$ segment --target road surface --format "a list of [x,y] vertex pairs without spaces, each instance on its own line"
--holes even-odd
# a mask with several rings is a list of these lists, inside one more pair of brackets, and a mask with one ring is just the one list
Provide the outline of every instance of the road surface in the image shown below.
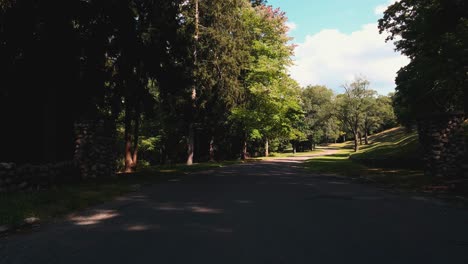
[[312,174],[302,169],[300,165],[301,158],[283,158],[264,162],[236,165],[174,179],[164,183],[146,187],[140,191],[94,208],[73,215],[58,223],[44,225],[36,232],[0,238],[0,263],[68,263],[167,263],[240,264],[349,263],[396,264],[411,263],[468,264],[468,210],[448,206],[423,197],[390,193],[368,185],[356,184],[345,178]]

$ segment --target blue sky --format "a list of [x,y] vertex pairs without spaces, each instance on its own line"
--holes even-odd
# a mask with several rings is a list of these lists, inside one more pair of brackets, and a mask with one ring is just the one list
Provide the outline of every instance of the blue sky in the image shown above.
[[388,4],[388,0],[297,0],[269,0],[268,4],[279,7],[286,12],[289,19],[299,26],[291,35],[299,42],[304,41],[306,35],[315,34],[324,29],[338,29],[345,33],[350,33],[359,29],[362,25],[370,23],[375,23],[381,16],[374,13],[377,6]]
[[366,76],[371,82],[371,88],[377,90],[381,95],[394,91],[394,79],[398,70],[408,63],[408,59],[394,51],[393,43],[385,43],[385,36],[378,33],[377,22],[386,6],[396,0],[269,0],[268,4],[281,8],[287,14],[291,28],[289,34],[294,38],[293,42],[298,45],[294,59],[296,64],[290,68],[291,76],[299,82],[302,86],[319,84],[327,86],[340,93],[342,84],[351,82],[355,75]]

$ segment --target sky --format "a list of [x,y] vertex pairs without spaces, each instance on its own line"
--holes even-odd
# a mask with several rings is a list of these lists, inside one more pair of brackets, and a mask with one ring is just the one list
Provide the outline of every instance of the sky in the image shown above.
[[398,70],[409,62],[408,58],[394,51],[394,46],[392,42],[385,43],[386,35],[379,34],[377,24],[387,6],[396,1],[394,0],[268,0],[268,4],[285,11],[289,19],[288,24],[290,28],[289,34],[293,39],[293,43],[297,45],[294,58],[294,65],[289,69],[291,76],[303,86],[312,85],[324,85],[338,92],[342,92],[342,85],[351,82],[357,76],[367,77],[371,84],[370,88],[375,90],[384,95],[394,91],[395,85],[394,81]]

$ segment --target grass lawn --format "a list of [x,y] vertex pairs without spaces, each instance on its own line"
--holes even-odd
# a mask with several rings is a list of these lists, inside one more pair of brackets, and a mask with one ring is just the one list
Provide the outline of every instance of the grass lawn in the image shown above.
[[174,176],[192,172],[207,170],[233,164],[239,163],[239,161],[229,161],[218,163],[202,163],[191,166],[180,165],[170,166],[161,166],[142,169],[140,172],[132,174],[121,174],[117,177],[113,179],[87,181],[82,183],[57,186],[49,189],[37,192],[4,193],[0,195],[0,225],[10,225],[15,226],[21,224],[25,218],[34,217],[47,221],[65,215],[65,214],[107,201],[113,198],[135,190],[136,186],[160,182]]
[[422,187],[431,183],[430,179],[424,177],[423,172],[417,161],[418,157],[417,138],[416,133],[408,133],[402,128],[395,128],[383,132],[370,137],[370,144],[366,146],[363,145],[357,153],[353,153],[353,142],[349,142],[331,145],[331,147],[340,148],[339,152],[333,155],[313,158],[304,164],[310,171],[354,177],[362,177],[374,182],[386,185],[395,186],[402,188],[413,189]]
[[316,149],[316,150],[304,152],[296,152],[296,154],[293,154],[292,151],[287,151],[283,153],[279,153],[273,152],[275,153],[270,153],[269,157],[259,157],[251,158],[251,160],[262,160],[279,158],[292,157],[300,157],[307,156],[315,154],[317,154],[323,151],[322,149]]
[[311,171],[320,173],[333,174],[354,177],[363,177],[367,179],[378,183],[413,189],[413,188],[430,183],[421,170],[415,169],[414,170],[397,168],[392,168],[372,167],[364,165],[349,158],[353,151],[345,149],[334,155],[313,158],[305,163],[305,166]]
[[402,160],[409,159],[413,161],[419,157],[418,142],[418,137],[416,132],[408,132],[401,128],[395,128],[380,133],[370,137],[369,145],[363,145],[357,153],[352,154],[352,158],[357,160],[374,159],[379,159]]

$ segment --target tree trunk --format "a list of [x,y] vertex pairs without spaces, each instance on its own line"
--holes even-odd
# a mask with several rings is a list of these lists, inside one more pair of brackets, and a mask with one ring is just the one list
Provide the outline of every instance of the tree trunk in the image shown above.
[[[190,166],[193,164],[194,150],[194,132],[194,125],[192,122],[189,126],[188,136],[187,143],[187,160],[186,164]],[[197,48],[199,36],[199,4],[198,0],[195,0],[195,32],[194,36],[195,42],[193,53],[194,58],[193,65],[195,69],[197,66]],[[194,77],[194,84],[192,88],[192,92],[191,95],[193,111],[196,112],[196,97],[197,99],[196,81]]]
[[247,153],[247,141],[246,138],[243,142],[242,153],[242,160],[245,160],[246,159],[248,154]]
[[358,143],[359,139],[359,135],[358,132],[355,132],[354,135],[354,150],[356,153],[359,149],[359,145]]
[[294,141],[292,144],[293,150],[293,154],[296,154],[296,144]]
[[369,145],[368,136],[368,132],[366,129],[365,131],[364,137],[365,141],[365,145]]
[[359,140],[359,145],[363,145],[362,140],[362,133],[360,132],[358,132]]
[[187,160],[186,164],[190,166],[191,165],[193,165],[194,149],[194,128],[192,123],[189,127],[188,137],[187,142]]
[[467,90],[468,82],[468,48],[465,48],[464,52],[465,54],[464,59],[465,57],[465,68],[464,66],[465,74],[465,81],[464,88],[465,86],[464,93],[464,106],[465,118],[467,118],[468,116],[468,88]]
[[140,114],[139,109],[138,109],[135,114],[135,118],[134,123],[135,121],[134,127],[133,144],[132,163],[132,170],[135,171],[137,170],[138,160],[139,140],[140,119]]
[[166,164],[167,156],[166,156],[167,154],[165,150],[164,144],[162,144],[159,150],[160,154],[160,164]]
[[132,124],[131,113],[130,115],[131,110],[128,101],[126,101],[125,116],[125,130],[124,134],[125,142],[125,165],[124,172],[128,173],[133,171],[132,170],[133,161],[132,152],[132,141],[131,132]]
[[210,162],[214,162],[215,161],[214,144],[214,138],[213,135],[210,141],[209,148]]
[[265,141],[265,157],[269,157],[269,142],[268,137]]
[[169,138],[166,138],[164,143],[163,146],[163,150],[162,148],[163,153],[164,165],[171,165],[176,159],[174,158],[175,146],[176,145],[173,141],[170,135]]

